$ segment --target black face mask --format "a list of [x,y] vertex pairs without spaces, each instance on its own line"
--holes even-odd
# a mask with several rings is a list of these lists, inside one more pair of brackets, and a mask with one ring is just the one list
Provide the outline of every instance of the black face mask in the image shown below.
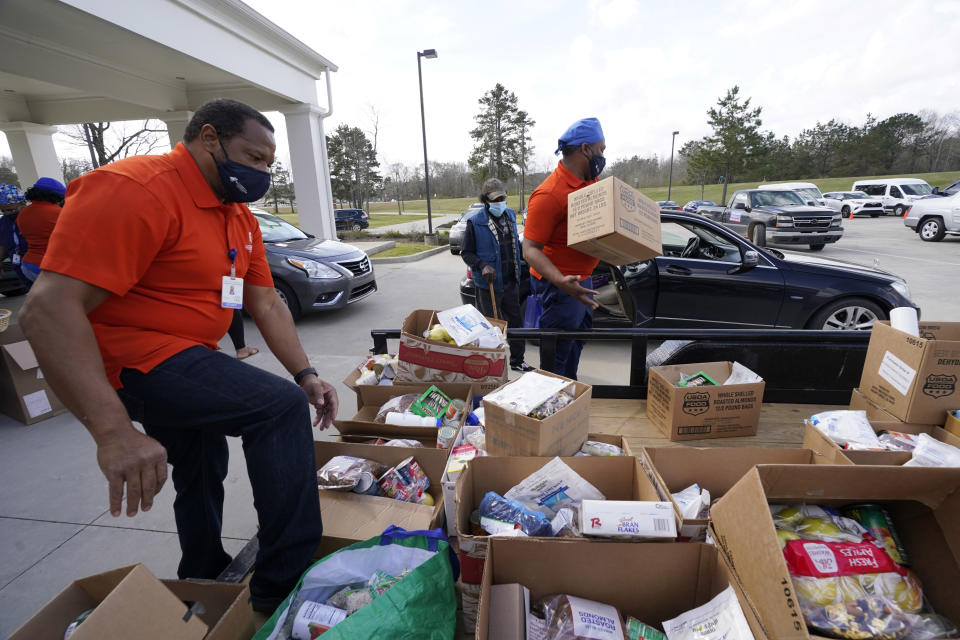
[[220,145],[226,159],[225,163],[218,162],[215,156],[211,153],[218,171],[224,191],[224,198],[225,202],[247,203],[256,201],[262,198],[270,188],[271,176],[269,172],[261,171],[230,159],[221,140]]
[[605,166],[605,156],[594,154],[589,160],[590,179],[592,180],[597,178],[602,172]]

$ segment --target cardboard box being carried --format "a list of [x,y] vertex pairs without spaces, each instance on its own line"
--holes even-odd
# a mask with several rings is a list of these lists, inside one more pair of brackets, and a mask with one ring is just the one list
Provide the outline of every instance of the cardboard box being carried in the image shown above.
[[[484,405],[487,451],[492,456],[571,456],[578,451],[586,439],[590,428],[589,413],[592,386],[539,369],[535,373],[569,382],[573,388],[574,401],[554,414],[542,419],[534,418],[516,413],[508,409],[484,400]],[[518,382],[514,381],[502,387],[506,388]]]
[[[471,534],[471,516],[489,490],[502,495],[549,462],[553,458],[539,457],[481,457],[473,460],[457,480],[456,493],[457,532],[460,549],[462,579],[465,583],[479,584],[489,536]],[[661,501],[656,489],[635,457],[573,457],[562,459],[568,466],[596,488],[609,500]],[[559,539],[538,539],[552,542]],[[679,520],[674,516],[675,522],[679,526]]]
[[[816,452],[826,458],[831,458],[834,464],[850,463],[860,465],[879,465],[900,466],[912,458],[911,452],[897,451],[846,450],[813,425],[808,424],[805,429],[803,446]],[[901,422],[877,422],[870,420],[871,426],[877,434],[883,431],[895,431],[916,435],[924,433],[941,442],[960,448],[960,438],[935,425],[919,425]]]
[[900,539],[933,610],[953,621],[960,620],[960,600],[955,589],[960,582],[960,468],[904,468],[872,466],[788,465],[761,465],[752,470],[722,497],[712,509],[712,522],[717,541],[729,558],[733,572],[756,611],[767,634],[773,640],[812,638],[803,622],[793,587],[768,504],[822,504],[837,507],[858,503],[880,503],[891,515]]
[[[249,602],[249,592],[246,585],[193,580],[159,580],[141,564],[113,570],[74,581],[11,636],[9,640],[62,640],[67,627],[74,618],[91,608],[95,611],[70,635],[71,640],[166,640],[170,639],[247,640],[254,634],[252,611]],[[195,616],[185,605],[184,601],[200,602]]]
[[923,323],[919,325],[920,339],[893,328],[887,322],[876,322],[872,331],[859,388],[865,397],[904,422],[943,425],[947,411],[960,405],[960,396],[957,392],[957,384],[960,373],[960,323]]
[[[721,384],[732,374],[733,362],[698,363],[650,367],[649,372],[647,407],[647,417],[672,441],[678,441],[756,435],[758,428],[765,382],[728,385]],[[676,386],[681,376],[694,374],[701,371],[717,382],[717,385],[686,387]]]
[[[465,346],[461,347],[423,337],[423,332],[437,323],[436,310],[414,310],[403,322],[398,354],[399,362],[395,383],[428,382],[475,383],[490,391],[503,384],[508,378],[508,349],[506,345],[493,349]],[[487,318],[489,322],[506,333],[507,325],[505,321]]]
[[[549,595],[564,594],[586,599],[616,607],[622,617],[631,616],[652,627],[661,627],[662,623],[706,603],[730,586],[738,591],[715,547],[705,544],[607,543],[600,544],[580,539],[565,539],[545,544],[535,539],[511,538],[492,538],[483,575],[476,631],[477,640],[507,640],[527,637],[522,628],[518,633],[515,627],[525,618],[524,606],[519,600],[523,593],[521,586],[528,589],[531,602]],[[736,594],[755,638],[765,638],[753,611],[740,593]],[[517,585],[495,601],[491,594],[496,585]],[[504,628],[510,622],[514,628]]]
[[377,536],[393,524],[408,530],[432,529],[442,525],[444,514],[441,481],[448,453],[445,449],[414,449],[339,442],[314,442],[317,470],[336,455],[363,457],[393,467],[412,455],[431,482],[427,491],[435,500],[434,506],[412,503],[381,496],[364,495],[351,492],[320,490],[320,502],[324,526],[322,550],[327,554],[355,542]]
[[645,260],[662,255],[659,206],[654,201],[615,177],[610,177],[568,194],[567,243],[569,247],[613,265],[624,265]]
[[[680,508],[670,496],[694,484],[709,491],[712,502],[719,499],[757,464],[835,464],[832,452],[825,455],[809,449],[734,447],[709,448],[675,447],[651,448],[643,448],[640,460],[653,478],[662,499],[673,502],[681,523],[678,536],[696,541],[704,540],[709,518],[682,518]],[[844,459],[843,464],[851,464]]]
[[0,395],[0,411],[9,416],[25,424],[29,425],[65,412],[65,408],[46,383],[34,353],[18,325],[12,325],[0,334]]

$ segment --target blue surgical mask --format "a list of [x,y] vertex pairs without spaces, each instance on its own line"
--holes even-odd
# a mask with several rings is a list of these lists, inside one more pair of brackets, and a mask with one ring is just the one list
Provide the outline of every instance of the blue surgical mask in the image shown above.
[[488,209],[491,214],[496,217],[502,216],[506,209],[506,202],[494,202],[488,204]]
[[605,166],[605,156],[595,154],[589,159],[590,179],[596,179],[602,172]]
[[221,140],[220,144],[226,159],[223,163],[217,161],[212,153],[224,190],[225,202],[247,203],[256,201],[262,198],[268,191],[271,183],[271,174],[231,160],[230,160]]

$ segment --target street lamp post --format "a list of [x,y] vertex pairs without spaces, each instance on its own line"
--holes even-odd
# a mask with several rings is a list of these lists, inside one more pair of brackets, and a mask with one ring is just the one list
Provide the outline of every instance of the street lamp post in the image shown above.
[[675,138],[679,131],[673,131],[672,134],[671,148],[670,165],[668,188],[667,201],[671,200],[672,180],[674,149]]
[[421,52],[417,52],[418,75],[420,96],[421,118],[423,140],[424,162],[424,172],[427,207],[428,229],[428,237],[433,235],[429,180],[429,174],[426,137],[425,128],[425,120],[422,77],[421,64],[421,58],[426,58],[430,59],[438,57],[435,49],[426,49]]

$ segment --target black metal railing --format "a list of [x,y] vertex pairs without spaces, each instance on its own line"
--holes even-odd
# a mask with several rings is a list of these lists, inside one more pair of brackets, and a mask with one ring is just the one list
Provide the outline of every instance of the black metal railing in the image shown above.
[[[508,329],[508,338],[540,341],[540,367],[550,370],[555,362],[557,341],[575,339],[587,342],[624,342],[629,344],[630,362],[622,384],[599,384],[593,386],[593,398],[646,398],[648,376],[647,355],[650,341],[679,340],[691,341],[666,362],[672,364],[734,360],[738,361],[762,376],[766,382],[764,401],[769,402],[831,404],[848,404],[851,391],[859,382],[871,332],[758,329],[673,329],[605,328],[586,331],[543,329]],[[400,329],[377,329],[370,331],[373,342],[372,353],[389,353],[388,340],[399,340],[401,333]]]

